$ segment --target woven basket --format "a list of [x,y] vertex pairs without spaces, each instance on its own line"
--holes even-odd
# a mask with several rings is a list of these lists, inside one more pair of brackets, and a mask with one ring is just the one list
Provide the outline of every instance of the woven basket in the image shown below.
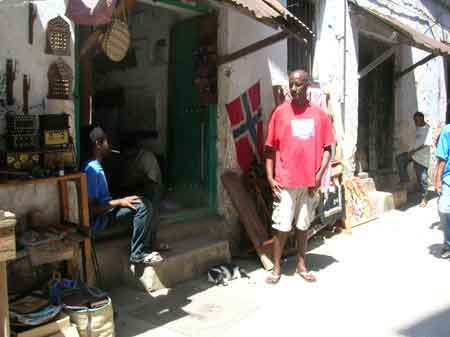
[[109,299],[107,304],[99,308],[93,309],[69,309],[67,306],[64,310],[70,317],[71,322],[76,325],[80,337],[115,337],[114,317],[111,300]]
[[112,23],[107,30],[103,39],[102,44],[102,48],[107,56],[113,61],[118,62],[122,60],[126,55],[127,52],[130,45],[130,34],[126,23],[118,19],[114,19]]

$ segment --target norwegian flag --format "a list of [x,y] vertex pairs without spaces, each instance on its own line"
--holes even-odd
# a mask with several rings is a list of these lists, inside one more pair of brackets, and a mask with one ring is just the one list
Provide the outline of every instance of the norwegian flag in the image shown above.
[[255,158],[260,163],[263,151],[263,128],[261,102],[260,89],[260,83],[259,81],[241,95],[226,105],[230,121],[236,149],[238,164],[245,171],[249,168],[252,162]]

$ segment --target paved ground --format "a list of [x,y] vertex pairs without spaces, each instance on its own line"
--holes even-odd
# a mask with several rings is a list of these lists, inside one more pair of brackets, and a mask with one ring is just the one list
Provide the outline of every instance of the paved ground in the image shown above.
[[255,261],[237,261],[251,270],[251,280],[239,280],[226,287],[212,287],[203,279],[185,283],[172,290],[149,295],[122,288],[116,290],[113,294],[113,303],[119,314],[116,323],[118,337],[145,336],[153,337],[198,336],[218,337],[233,336],[277,336],[288,333],[294,336],[361,336],[450,337],[450,262],[436,257],[441,247],[442,233],[439,227],[435,199],[426,209],[410,208],[404,211],[394,211],[373,222],[355,228],[352,235],[342,234],[316,240],[309,254],[309,262],[318,277],[317,284],[307,284],[294,273],[294,261],[289,258],[285,265],[285,274],[277,286],[265,285],[264,278],[266,274]]

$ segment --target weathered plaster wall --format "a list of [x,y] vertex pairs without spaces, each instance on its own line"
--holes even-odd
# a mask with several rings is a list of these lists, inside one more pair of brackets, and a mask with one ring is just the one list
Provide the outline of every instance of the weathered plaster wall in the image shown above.
[[[335,118],[335,128],[337,141],[340,147],[346,173],[351,174],[354,170],[354,163],[353,159],[356,149],[358,118],[358,78],[357,48],[358,36],[357,30],[353,27],[344,1],[337,0],[316,0],[317,35],[315,55],[313,70],[313,78],[320,83],[322,88],[329,88],[331,103]],[[344,22],[347,27],[344,29]]]
[[[445,57],[438,57],[415,69],[415,70],[398,81],[395,87],[396,92],[395,141],[395,152],[401,152],[410,148],[414,141],[415,131],[412,116],[416,110],[424,112],[428,122],[433,126],[435,137],[445,122],[447,96],[446,79]],[[397,0],[393,6],[389,1],[380,0],[376,1],[366,1],[360,3],[369,6],[406,24],[418,31],[439,41],[444,40],[449,40],[449,29],[450,21],[449,10],[436,1],[427,1]],[[396,70],[402,70],[419,61],[430,54],[419,49],[401,45],[396,54]]]
[[[345,113],[343,108],[344,94],[343,85],[344,53],[343,49],[344,23],[344,2],[339,0],[317,0],[318,16],[318,38],[313,72],[315,79],[319,80],[323,86],[329,86],[331,90],[332,105],[338,119],[337,124],[338,141],[341,141],[344,161],[347,173],[352,173],[354,169],[354,156],[356,148],[358,115],[358,33],[357,22],[354,18],[350,19],[347,12],[346,82],[345,99]],[[413,145],[415,130],[411,118],[413,113],[417,110],[423,111],[427,116],[428,122],[433,126],[435,135],[445,122],[446,106],[447,99],[445,77],[445,61],[443,57],[438,57],[419,67],[396,83],[395,90],[395,118],[394,153],[407,150]],[[399,21],[437,40],[449,40],[448,28],[450,24],[449,10],[435,1],[397,0],[393,1],[381,0],[358,0],[359,5],[374,9]],[[421,50],[403,45],[398,48],[396,54],[396,70],[404,69],[418,61],[429,54]],[[332,58],[328,57],[331,53],[338,56]]]
[[[12,111],[21,111],[22,101],[22,82],[23,74],[29,74],[31,81],[31,87],[29,99],[30,113],[39,113],[46,112],[51,113],[66,112],[72,114],[70,119],[73,131],[74,120],[73,115],[74,107],[72,101],[54,100],[46,99],[48,87],[47,74],[49,65],[58,57],[45,54],[45,28],[49,20],[59,15],[64,16],[66,5],[65,0],[34,1],[38,15],[34,24],[34,42],[32,46],[28,42],[28,2],[21,0],[0,0],[0,73],[5,72],[7,58],[17,59],[16,80],[14,84],[14,96],[16,100],[16,106],[12,107]],[[36,187],[31,186],[27,187],[0,189],[0,208],[15,211],[21,216],[32,209],[41,209],[47,218],[57,220],[59,215],[57,190],[55,185],[40,185]],[[74,52],[74,33],[73,28],[71,24],[71,56],[63,57],[73,70],[75,75]],[[5,133],[4,116],[7,110],[0,108],[0,135]],[[76,205],[75,195],[71,193],[73,199],[72,204]]]
[[[237,222],[236,214],[226,193],[220,181],[220,176],[225,169],[238,168],[236,159],[234,142],[231,132],[225,104],[236,98],[257,81],[261,80],[261,89],[262,109],[265,122],[274,107],[274,100],[271,86],[287,80],[274,73],[285,74],[287,70],[287,41],[282,41],[230,63],[223,65],[219,68],[219,82],[218,127],[218,140],[217,144],[218,162],[218,199],[219,213],[225,215],[231,224]],[[232,10],[221,9],[219,16],[219,34],[218,38],[219,52],[222,55],[231,53],[260,40],[277,32],[272,29]],[[231,235],[239,235],[238,228],[230,226]]]

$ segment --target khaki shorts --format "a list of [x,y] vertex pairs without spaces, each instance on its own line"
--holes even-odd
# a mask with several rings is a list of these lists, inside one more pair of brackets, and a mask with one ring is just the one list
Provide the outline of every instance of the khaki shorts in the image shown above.
[[291,232],[293,223],[297,229],[303,231],[307,230],[310,226],[313,215],[313,208],[314,200],[310,196],[308,192],[308,188],[294,188],[292,189],[283,189],[279,194],[279,200],[274,201],[273,213],[272,216],[273,228],[282,232]]

